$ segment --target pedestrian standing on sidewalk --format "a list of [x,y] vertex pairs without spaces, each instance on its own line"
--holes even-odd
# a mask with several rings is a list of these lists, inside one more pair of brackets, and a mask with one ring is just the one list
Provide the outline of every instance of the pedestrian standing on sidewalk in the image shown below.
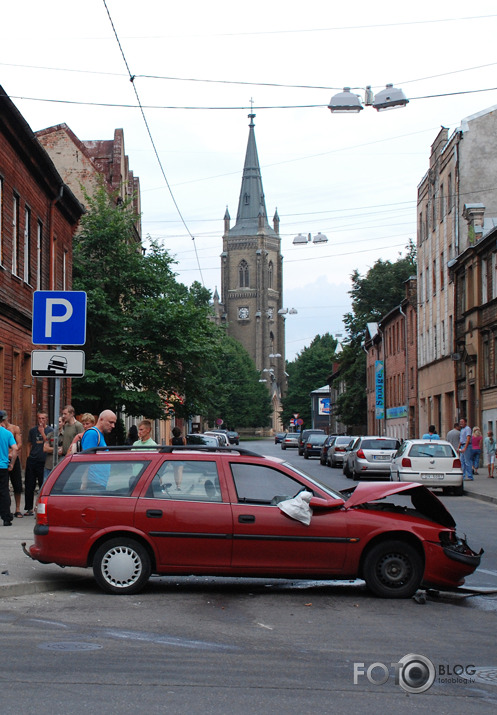
[[488,478],[494,478],[494,472],[496,449],[496,443],[494,438],[493,431],[489,430],[485,438],[483,443],[484,447],[485,456],[488,469]]
[[64,456],[68,453],[74,438],[79,434],[83,433],[84,429],[82,424],[76,420],[74,407],[71,405],[66,405],[62,411],[62,415],[64,422],[64,427],[62,449],[62,455]]
[[480,461],[480,457],[483,438],[479,427],[475,426],[473,429],[471,442],[472,454],[472,466],[473,474],[477,476]]
[[46,481],[47,478],[54,465],[54,449],[57,449],[57,453],[59,457],[62,455],[62,446],[64,426],[64,421],[62,415],[58,421],[58,434],[56,435],[54,431],[51,432],[48,439],[44,444],[43,449],[45,453],[44,478],[43,481]]
[[18,453],[10,473],[10,479],[14,495],[15,503],[15,508],[14,517],[18,518],[22,518],[21,506],[22,488],[22,476],[20,459],[19,454],[22,447],[22,439],[20,427],[9,422],[7,417],[4,425],[13,435],[17,445]]
[[12,433],[6,428],[7,418],[7,413],[1,409],[0,414],[0,518],[2,518],[4,527],[12,525],[12,515],[10,506],[9,477],[9,473],[12,469],[17,457],[18,450],[16,441]]
[[456,422],[451,430],[446,434],[446,440],[450,442],[456,451],[458,453],[460,442],[460,427],[458,422]]
[[460,425],[460,440],[459,451],[463,475],[463,479],[474,480],[472,472],[471,440],[472,436],[472,430],[467,424],[466,418],[461,418],[459,423]]
[[28,441],[31,446],[31,451],[26,461],[25,480],[25,516],[33,515],[34,495],[36,486],[41,487],[43,483],[45,462],[46,454],[43,449],[44,445],[53,429],[48,423],[48,415],[41,411],[37,416],[37,425],[31,428],[29,432]]

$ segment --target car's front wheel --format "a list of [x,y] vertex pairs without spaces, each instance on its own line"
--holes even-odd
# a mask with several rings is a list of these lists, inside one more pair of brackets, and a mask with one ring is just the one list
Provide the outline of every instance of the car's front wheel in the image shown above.
[[386,598],[408,598],[414,595],[420,586],[423,574],[423,563],[421,557],[414,547],[404,541],[386,541],[373,546],[365,558],[363,573],[366,584],[370,590],[378,596]]
[[151,572],[151,564],[148,552],[139,542],[129,538],[122,537],[112,539],[104,543],[97,549],[93,561],[93,573],[98,584],[105,592],[125,595],[138,593],[149,579]]

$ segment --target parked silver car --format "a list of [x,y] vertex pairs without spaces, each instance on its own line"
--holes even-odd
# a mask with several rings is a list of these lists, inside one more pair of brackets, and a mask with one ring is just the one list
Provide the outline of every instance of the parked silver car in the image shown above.
[[285,450],[288,448],[298,448],[299,444],[299,437],[298,433],[292,433],[288,432],[290,433],[285,433],[283,438],[281,441],[281,450]]
[[352,473],[351,469],[350,460],[351,454],[359,440],[362,438],[356,437],[351,440],[349,444],[346,448],[343,458],[343,474],[348,478],[352,478]]
[[362,478],[373,478],[379,476],[386,476],[390,477],[390,465],[395,454],[400,446],[400,442],[395,438],[380,436],[363,436],[356,443],[350,453],[349,457],[348,466],[354,480],[358,480]]
[[332,445],[329,447],[327,455],[327,464],[332,467],[337,467],[342,465],[346,448],[355,437],[348,435],[337,436],[337,437]]

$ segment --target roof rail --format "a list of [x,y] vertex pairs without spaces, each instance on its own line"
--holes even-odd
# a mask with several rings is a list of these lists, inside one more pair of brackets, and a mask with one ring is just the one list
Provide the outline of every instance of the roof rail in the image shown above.
[[244,456],[263,457],[263,455],[244,448],[222,446],[192,445],[168,445],[146,446],[147,447],[128,445],[119,445],[115,446],[101,446],[91,447],[75,454],[91,454],[112,451],[132,451],[144,453],[148,452],[171,453],[184,451],[189,452],[228,453],[239,454]]

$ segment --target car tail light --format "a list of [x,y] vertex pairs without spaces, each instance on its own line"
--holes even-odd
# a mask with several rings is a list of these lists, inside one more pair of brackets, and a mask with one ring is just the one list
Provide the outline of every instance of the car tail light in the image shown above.
[[335,450],[335,452],[345,452],[345,447],[336,447]]
[[362,449],[359,449],[357,452],[357,457],[361,459],[366,459],[365,455]]
[[461,468],[461,462],[459,458],[455,458],[453,462],[453,468],[456,469],[456,468],[459,469]]
[[408,458],[404,457],[402,460],[402,467],[412,467],[411,460]]
[[38,525],[48,525],[47,504],[47,497],[40,497],[37,504],[36,511],[36,520]]
[[306,442],[306,447],[309,448],[313,447],[312,446],[312,443],[308,442],[307,444]]

